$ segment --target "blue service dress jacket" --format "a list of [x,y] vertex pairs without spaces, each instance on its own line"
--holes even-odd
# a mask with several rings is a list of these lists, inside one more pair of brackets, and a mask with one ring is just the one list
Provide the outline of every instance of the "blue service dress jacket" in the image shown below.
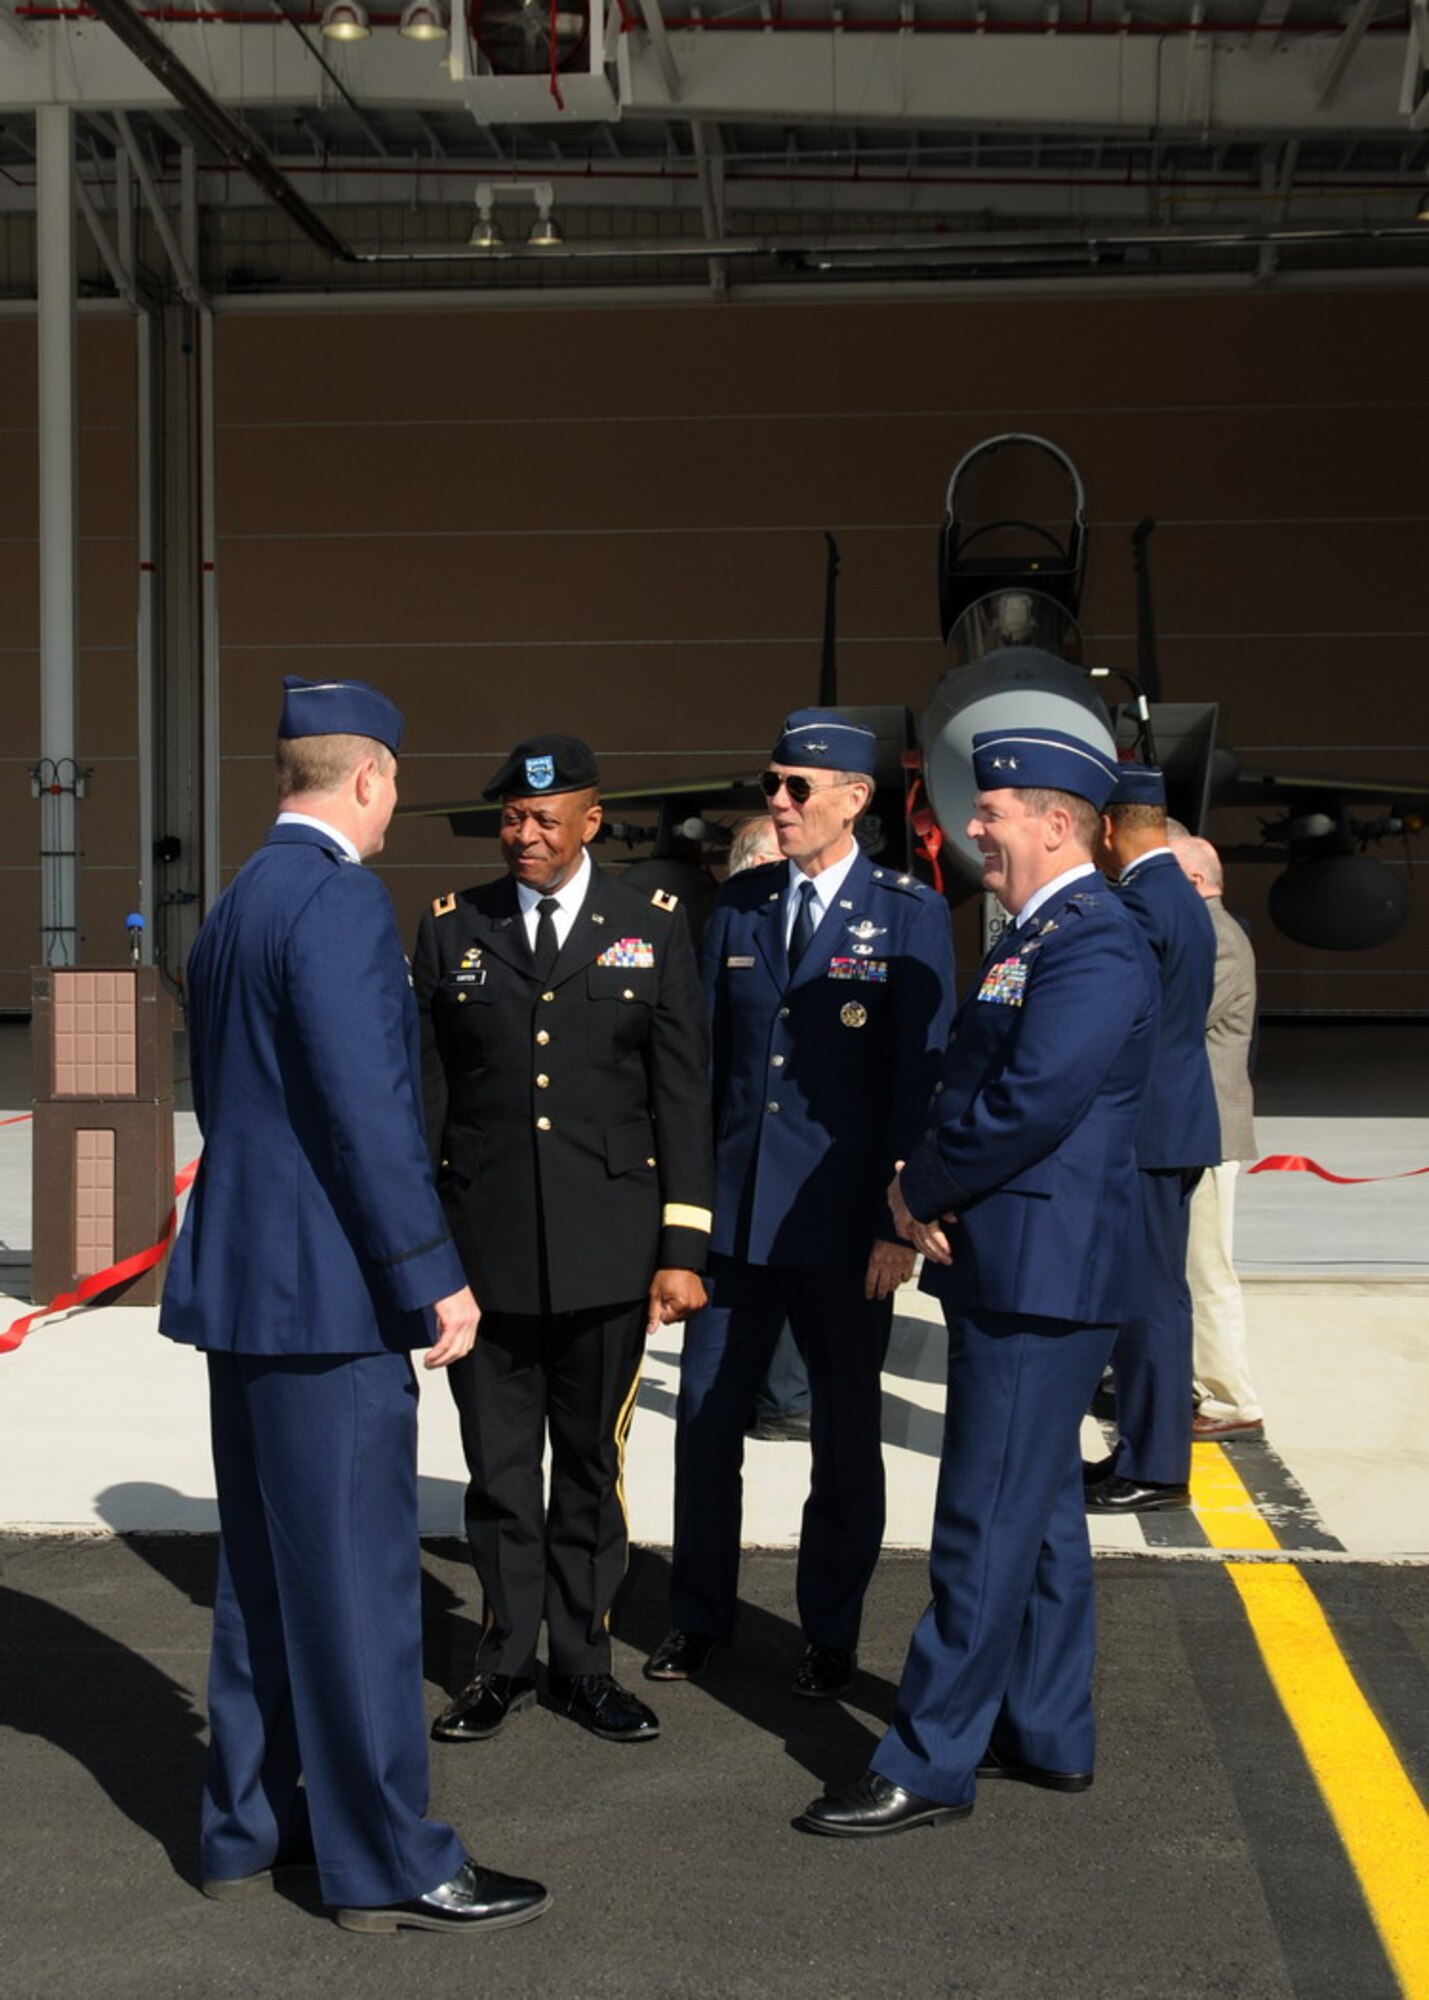
[[703,970],[712,1026],[716,1179],[712,1251],[752,1264],[811,1265],[865,1259],[874,1240],[894,1234],[885,1196],[892,1173],[921,1131],[953,1005],[953,962],[948,911],[943,899],[918,881],[876,865],[861,851],[795,971],[789,974],[785,941],[785,899],[790,864],[780,862],[745,871],[726,880],[703,942]]
[[1159,1009],[1155,964],[1143,936],[1114,893],[1093,876],[1082,876],[1043,904],[1020,935],[1003,936],[956,1016],[926,1134],[909,1159],[901,1183],[908,1208],[923,1221],[955,1213],[949,1232],[953,1266],[924,1265],[922,1288],[959,1307],[994,1313],[1055,1318],[1087,1325],[1113,1325],[1124,1316],[1126,1261],[1136,1244],[1140,1217],[1135,1144]]
[[1138,1137],[1138,1164],[1145,1169],[1197,1168],[1217,1164],[1221,1157],[1220,1128],[1206,1046],[1206,1023],[1214,988],[1216,945],[1214,926],[1205,902],[1184,874],[1171,849],[1154,850],[1117,885],[1117,894],[1141,927],[1155,956],[1163,993],[1156,1057],[1146,1094]]
[[419,1021],[386,887],[313,827],[276,824],[208,914],[189,960],[189,996],[194,1105],[206,1144],[163,1294],[161,1332],[202,1349],[272,1355],[344,1354],[407,1349],[431,1344],[430,1303],[461,1290],[466,1279],[432,1182],[422,1137]]

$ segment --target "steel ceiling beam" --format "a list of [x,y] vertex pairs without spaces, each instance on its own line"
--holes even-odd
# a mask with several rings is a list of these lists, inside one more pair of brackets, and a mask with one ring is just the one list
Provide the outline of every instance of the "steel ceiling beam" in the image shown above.
[[1323,112],[1331,109],[1358,50],[1378,10],[1380,0],[1357,0],[1357,4],[1336,46],[1333,58],[1316,101],[1316,109]]
[[[1271,65],[1253,60],[1255,37],[1203,28],[1200,35],[1081,35],[1064,22],[1057,35],[999,34],[991,21],[983,34],[897,35],[668,30],[667,41],[679,72],[679,98],[673,99],[647,34],[619,37],[616,91],[600,76],[562,78],[577,117],[557,115],[544,78],[450,77],[427,48],[384,34],[352,46],[341,58],[345,87],[374,124],[385,110],[468,109],[484,124],[522,123],[555,130],[586,122],[676,119],[786,128],[810,126],[977,131],[1204,136],[1197,116],[1180,125],[1166,107],[1181,104],[1194,66],[1193,106],[1206,105],[1205,136],[1247,139],[1402,131],[1399,95],[1406,48],[1403,32],[1377,34],[1366,20],[1353,65],[1335,82],[1332,117],[1319,105],[1326,83],[1327,37],[1285,36]],[[316,76],[306,48],[279,15],[257,27],[163,25],[162,36],[121,0],[97,0],[96,11],[131,22],[161,53],[150,72],[86,21],[45,23],[36,51],[0,63],[0,110],[26,110],[58,98],[83,110],[168,108],[164,65],[175,62],[215,103],[232,111],[313,104]]]
[[[244,171],[317,247],[336,261],[354,262],[354,254],[315,212],[245,130],[198,81],[157,33],[123,0],[87,0],[92,12],[110,29],[116,38],[186,111],[200,133],[225,158]],[[126,142],[142,183],[148,174],[147,165],[140,170],[140,156],[121,113]],[[163,213],[150,181],[146,189],[157,218]]]

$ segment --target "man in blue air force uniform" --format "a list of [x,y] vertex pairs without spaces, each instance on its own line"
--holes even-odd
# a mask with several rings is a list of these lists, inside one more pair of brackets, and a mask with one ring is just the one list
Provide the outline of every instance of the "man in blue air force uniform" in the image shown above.
[[490,1930],[536,1917],[549,1901],[540,1885],[476,1866],[451,1827],[427,1818],[415,1436],[417,1390],[409,1350],[428,1346],[427,1367],[445,1367],[471,1349],[478,1315],[432,1185],[421,1123],[416,1010],[386,888],[360,864],[379,852],[394,807],[402,715],[380,692],[357,682],[311,683],[288,677],[276,761],[285,811],[207,917],[188,962],[188,1010],[194,1102],[206,1146],[163,1296],[161,1331],[207,1352],[221,1544],[208,1689],[211,1737],[204,1782],[200,1859],[205,1893],[227,1899],[270,1888],[275,1869],[316,1864],[321,1893],[347,1929]]
[[897,1226],[925,1256],[923,1287],[941,1299],[949,1333],[947,1414],[931,1547],[932,1602],[913,1636],[892,1723],[863,1778],[812,1803],[797,1823],[810,1833],[873,1837],[971,1812],[977,1778],[1010,1778],[1068,1792],[1086,1789],[1093,1774],[1093,1584],[1079,1467],[1079,1423],[1111,1348],[1137,1232],[1134,1139],[1154,1043],[1158,999],[1154,967],[1141,933],[1092,865],[1100,806],[1114,780],[1111,759],[1056,730],[985,731],[972,739],[978,795],[969,831],[984,857],[984,881],[1017,919],[989,956],[955,1021],[929,1128],[889,1192]]
[[1138,1130],[1136,1182],[1142,1209],[1142,1245],[1132,1306],[1117,1337],[1113,1360],[1119,1442],[1112,1457],[1086,1467],[1087,1505],[1093,1512],[1126,1513],[1188,1507],[1193,1411],[1193,1311],[1186,1271],[1191,1198],[1204,1169],[1218,1163],[1221,1151],[1219,1121],[1206,1046],[1206,1021],[1214,990],[1216,935],[1204,902],[1185,876],[1167,840],[1166,795],[1161,772],[1153,767],[1122,765],[1103,818],[1102,867],[1115,879],[1115,891],[1151,945],[1160,977],[1161,1009],[1156,1055]]
[[877,738],[833,711],[803,710],[787,718],[763,782],[784,860],[727,879],[704,940],[704,974],[712,1021],[716,1191],[709,1277],[711,1302],[686,1329],[677,1422],[671,1629],[644,1669],[652,1680],[690,1680],[731,1632],[736,1617],[744,1424],[787,1316],[807,1361],[811,1392],[812,1479],[801,1531],[796,1597],[807,1646],[793,1685],[801,1696],[836,1697],[851,1685],[863,1598],[881,1543],[885,1511],[880,1386],[896,1287],[912,1274],[912,1251],[894,1239],[885,1193],[889,1173],[918,1135],[950,1014],[953,972],[949,917],[943,900],[918,882],[871,863],[853,832],[872,796]]

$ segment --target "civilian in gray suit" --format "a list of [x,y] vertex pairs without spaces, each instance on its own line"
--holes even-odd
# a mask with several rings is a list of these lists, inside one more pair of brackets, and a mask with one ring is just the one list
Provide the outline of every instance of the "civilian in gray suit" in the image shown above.
[[1263,1413],[1250,1372],[1243,1295],[1232,1256],[1235,1190],[1240,1162],[1256,1158],[1252,1091],[1248,1063],[1256,1009],[1256,970],[1253,948],[1244,928],[1223,906],[1223,867],[1213,845],[1186,833],[1170,842],[1184,873],[1205,901],[1215,930],[1216,952],[1213,996],[1207,1019],[1207,1048],[1222,1137],[1222,1161],[1204,1174],[1191,1201],[1187,1270],[1194,1314],[1195,1439],[1227,1442],[1264,1437]]

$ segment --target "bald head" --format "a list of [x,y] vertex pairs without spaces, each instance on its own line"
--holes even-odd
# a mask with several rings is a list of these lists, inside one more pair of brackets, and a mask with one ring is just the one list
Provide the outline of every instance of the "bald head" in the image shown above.
[[1221,860],[1214,846],[1207,840],[1187,833],[1183,837],[1171,839],[1170,845],[1184,873],[1204,899],[1222,895],[1224,890],[1224,874]]

